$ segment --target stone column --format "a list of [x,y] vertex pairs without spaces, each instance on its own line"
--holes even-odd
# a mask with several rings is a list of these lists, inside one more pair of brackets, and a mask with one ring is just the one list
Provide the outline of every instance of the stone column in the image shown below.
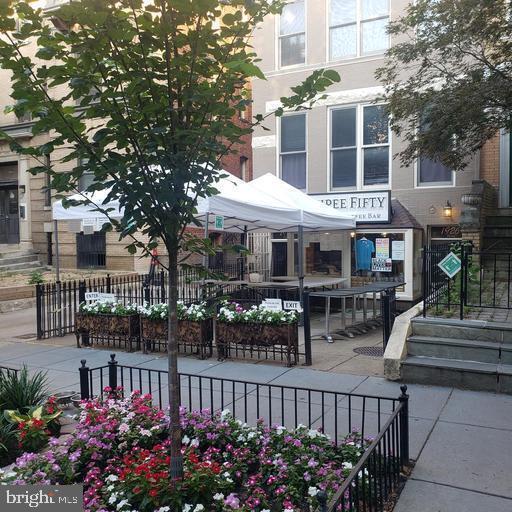
[[27,170],[29,167],[29,160],[25,157],[20,157],[18,164],[18,182],[20,213],[23,205],[25,210],[25,217],[23,220],[20,216],[20,249],[25,250],[29,250],[33,249],[31,219],[31,205],[30,182],[30,176]]

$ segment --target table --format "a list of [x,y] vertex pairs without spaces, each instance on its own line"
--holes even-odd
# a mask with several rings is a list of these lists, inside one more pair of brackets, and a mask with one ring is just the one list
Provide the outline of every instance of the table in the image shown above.
[[[377,293],[388,292],[406,284],[402,282],[375,282],[363,286],[350,288],[336,289],[314,292],[309,293],[310,297],[325,297],[325,330],[322,336],[327,342],[331,343],[334,341],[330,331],[330,314],[331,298],[337,298],[341,299],[341,328],[335,332],[343,336],[352,338],[356,335],[353,333],[360,334],[366,333],[368,328],[376,328],[379,324],[376,307]],[[347,327],[346,308],[346,298],[352,298],[351,325]],[[363,319],[362,324],[357,324],[356,320],[357,310],[357,303],[360,297],[362,297],[362,305]],[[368,294],[372,294],[372,318],[368,321]]]

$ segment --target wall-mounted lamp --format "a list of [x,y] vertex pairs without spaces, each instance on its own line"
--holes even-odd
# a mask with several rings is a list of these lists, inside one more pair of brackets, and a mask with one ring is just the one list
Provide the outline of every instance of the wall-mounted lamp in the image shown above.
[[25,194],[26,190],[26,186],[25,185],[21,185],[19,186],[20,192],[21,194]]
[[356,232],[351,232],[350,235],[353,239],[356,235]]
[[443,208],[443,216],[446,218],[450,218],[452,217],[453,209],[451,204],[448,200],[446,204]]
[[387,236],[387,232],[383,232],[382,234],[381,232],[381,236],[386,237]]

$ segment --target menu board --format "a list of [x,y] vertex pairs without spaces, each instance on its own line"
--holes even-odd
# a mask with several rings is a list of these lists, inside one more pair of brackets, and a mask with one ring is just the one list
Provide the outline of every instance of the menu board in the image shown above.
[[378,259],[385,259],[389,258],[389,245],[390,239],[388,238],[376,238],[376,250],[375,257]]

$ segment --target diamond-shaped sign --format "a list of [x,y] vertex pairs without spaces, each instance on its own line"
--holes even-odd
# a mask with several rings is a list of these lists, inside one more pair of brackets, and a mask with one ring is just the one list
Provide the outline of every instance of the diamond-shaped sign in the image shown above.
[[462,264],[458,256],[451,251],[438,265],[441,269],[449,278],[453,278],[461,269]]

